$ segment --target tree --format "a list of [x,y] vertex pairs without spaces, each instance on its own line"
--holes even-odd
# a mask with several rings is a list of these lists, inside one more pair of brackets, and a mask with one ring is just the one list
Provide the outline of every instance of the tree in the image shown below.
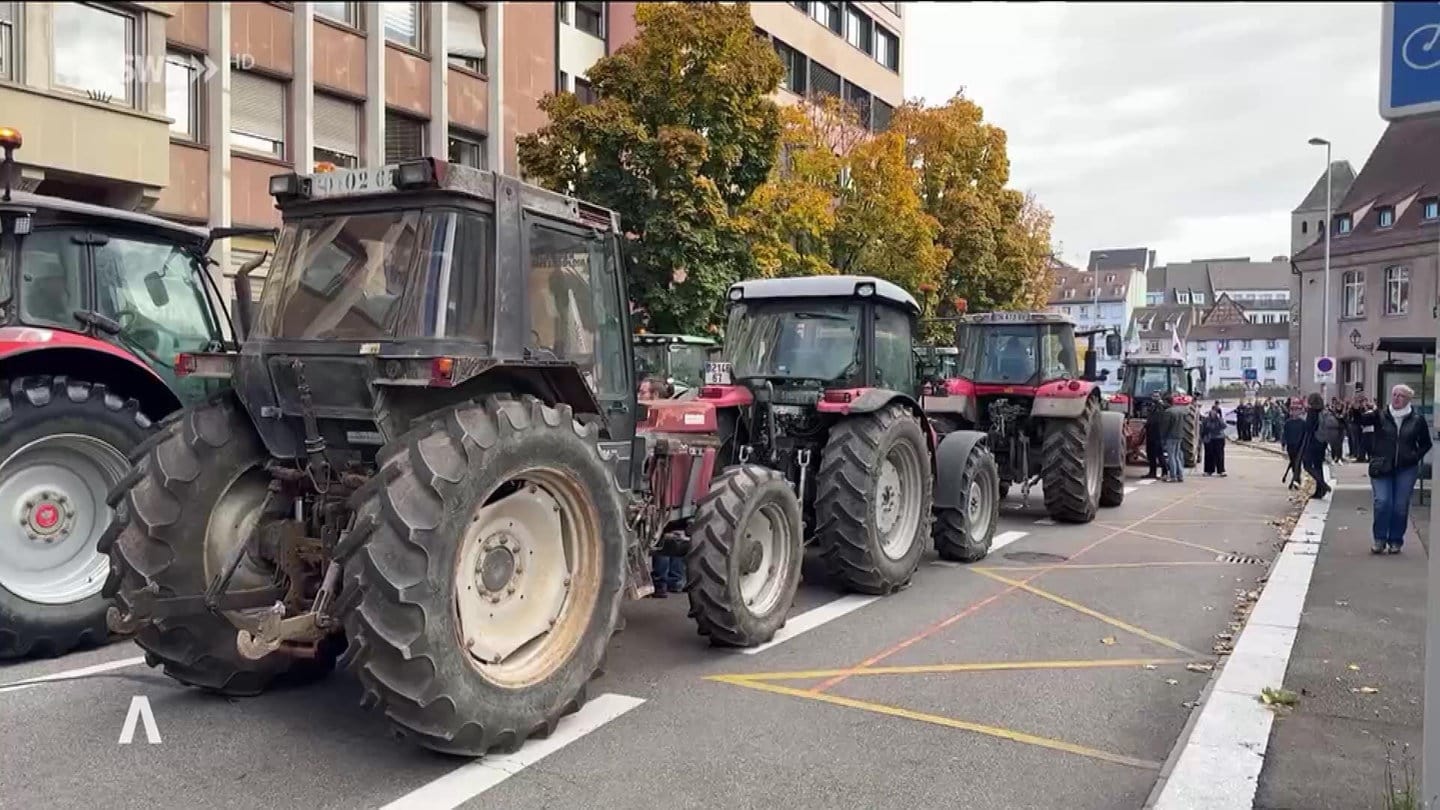
[[905,137],[907,160],[917,174],[917,187],[924,211],[939,221],[939,243],[950,251],[939,285],[940,313],[949,314],[961,300],[970,311],[1040,308],[1047,302],[1050,290],[1050,214],[1031,197],[1007,187],[1009,171],[1005,130],[984,121],[982,108],[959,93],[940,107],[926,107],[919,103],[905,104],[894,116],[892,130]]
[[780,112],[772,99],[785,70],[770,45],[755,35],[748,3],[641,3],[637,7],[638,38],[593,65],[587,74],[599,100],[584,106],[570,93],[548,94],[539,102],[550,123],[517,141],[521,168],[538,183],[616,210],[631,240],[630,290],[651,328],[660,331],[700,332],[714,323],[729,283],[756,272],[744,225],[736,214],[769,175],[776,156],[780,132]]

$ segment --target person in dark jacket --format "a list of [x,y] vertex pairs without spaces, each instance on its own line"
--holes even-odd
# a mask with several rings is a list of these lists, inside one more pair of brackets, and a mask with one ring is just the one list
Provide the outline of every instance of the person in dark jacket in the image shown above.
[[1345,406],[1339,398],[1332,398],[1328,411],[1331,416],[1322,418],[1322,427],[1325,433],[1331,459],[1338,464],[1344,464],[1344,443],[1347,431]]
[[1169,481],[1178,483],[1184,481],[1184,457],[1182,445],[1184,441],[1184,424],[1190,417],[1190,408],[1185,405],[1176,404],[1173,394],[1166,399],[1168,407],[1165,408],[1162,424],[1162,434],[1164,438],[1164,447],[1166,462],[1169,474]]
[[1420,465],[1432,446],[1429,426],[1419,412],[1412,408],[1414,390],[1400,383],[1392,389],[1388,409],[1368,411],[1362,418],[1376,429],[1369,465],[1373,501],[1372,553],[1398,554],[1402,548],[1407,527],[1411,495],[1418,477]]
[[1226,422],[1218,401],[1212,407],[1203,420],[1201,426],[1201,438],[1204,449],[1204,475],[1209,476],[1216,474],[1222,477],[1226,476],[1224,456],[1224,449],[1226,437]]
[[1250,441],[1250,406],[1242,400],[1237,406],[1235,410],[1235,414],[1237,435],[1237,441],[1246,442]]
[[1350,446],[1350,454],[1352,459],[1359,462],[1368,461],[1368,455],[1365,450],[1363,442],[1363,428],[1361,424],[1362,417],[1369,409],[1366,405],[1363,394],[1357,393],[1348,403],[1346,413],[1347,440]]
[[1149,466],[1148,478],[1157,478],[1157,468],[1162,478],[1168,478],[1168,469],[1164,460],[1163,423],[1165,404],[1160,393],[1158,392],[1152,395],[1151,407],[1146,419],[1146,453]]
[[1306,425],[1303,409],[1297,400],[1291,404],[1289,415],[1281,430],[1281,440],[1288,456],[1289,468],[1289,489],[1294,490],[1300,487],[1302,475],[1302,455]]
[[1304,470],[1311,475],[1315,483],[1312,499],[1323,499],[1331,489],[1325,479],[1324,468],[1324,460],[1327,449],[1326,433],[1322,429],[1322,417],[1327,412],[1323,397],[1317,393],[1311,393],[1307,399],[1305,423],[1304,443],[1301,453]]

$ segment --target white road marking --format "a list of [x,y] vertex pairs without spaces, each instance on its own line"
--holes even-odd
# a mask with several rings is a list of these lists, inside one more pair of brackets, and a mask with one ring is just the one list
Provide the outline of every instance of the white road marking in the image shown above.
[[995,535],[992,541],[990,551],[992,553],[1028,535],[1028,532],[1020,531],[1008,531]]
[[1264,687],[1282,685],[1316,560],[1316,549],[1330,505],[1330,500],[1310,500],[1270,572],[1262,593],[1202,707],[1191,731],[1152,807],[1156,810],[1191,810],[1201,808],[1248,810],[1253,804],[1274,715],[1255,698]]
[[1056,525],[1056,522],[1051,518],[1047,517],[1034,521],[1035,525],[1039,525],[1050,526]]
[[45,683],[78,679],[91,675],[142,664],[146,659],[142,656],[127,658],[86,667],[63,671],[0,685],[0,693],[25,689]]
[[1123,490],[1124,494],[1130,494],[1138,490],[1138,486],[1126,486]]
[[789,619],[770,641],[755,647],[737,650],[742,654],[754,655],[764,651],[876,601],[880,597],[870,596],[848,595]]
[[514,754],[489,756],[461,767],[386,805],[382,810],[450,810],[461,805],[638,706],[646,701],[635,697],[608,693],[596,697],[578,712],[561,719],[555,731],[548,739],[530,739]]

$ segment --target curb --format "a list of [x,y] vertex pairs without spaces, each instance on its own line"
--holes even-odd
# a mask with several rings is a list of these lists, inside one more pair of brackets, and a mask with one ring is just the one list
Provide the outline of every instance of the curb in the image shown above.
[[[1233,648],[1202,696],[1144,807],[1156,810],[1251,810],[1275,715],[1258,700],[1262,688],[1282,686],[1298,629],[1332,498],[1308,501],[1285,545],[1270,568],[1263,590]],[[1334,480],[1327,467],[1327,479]]]

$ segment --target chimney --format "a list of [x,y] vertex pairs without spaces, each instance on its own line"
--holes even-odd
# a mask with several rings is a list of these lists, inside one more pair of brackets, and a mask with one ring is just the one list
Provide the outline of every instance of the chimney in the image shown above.
[[1148,251],[1146,263],[1146,271],[1154,267],[1156,253],[1153,249]]

